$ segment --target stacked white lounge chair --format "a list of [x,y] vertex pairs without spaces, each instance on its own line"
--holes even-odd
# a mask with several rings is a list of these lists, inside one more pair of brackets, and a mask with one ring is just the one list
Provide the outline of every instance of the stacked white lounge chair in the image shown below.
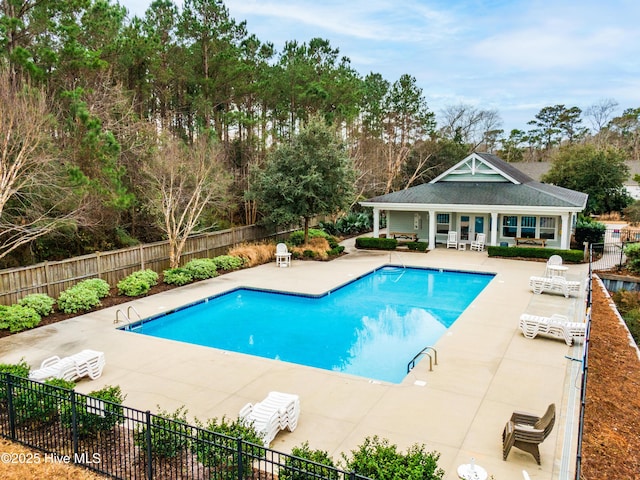
[[575,338],[584,338],[586,334],[586,324],[582,322],[570,322],[566,316],[558,314],[554,314],[550,317],[541,316],[526,314],[522,314],[520,318],[520,328],[526,338],[535,338],[538,334],[547,335],[564,340],[567,345],[571,346]]
[[539,294],[546,291],[556,293],[561,293],[567,298],[572,294],[577,294],[580,289],[581,282],[567,280],[561,276],[544,277],[540,276],[531,276],[530,279],[529,284],[532,289],[534,294]]
[[105,363],[105,358],[104,353],[92,350],[84,350],[76,354],[62,358],[55,356],[45,359],[39,368],[30,372],[29,378],[38,381],[44,381],[51,378],[58,378],[71,381],[87,376],[92,379],[96,379],[101,376]]
[[266,398],[262,401],[255,404],[247,403],[240,411],[239,416],[241,420],[247,423],[252,424],[263,441],[263,445],[268,447],[280,430],[286,429],[293,432],[297,426],[300,410],[300,403],[298,395],[276,392],[269,392]]

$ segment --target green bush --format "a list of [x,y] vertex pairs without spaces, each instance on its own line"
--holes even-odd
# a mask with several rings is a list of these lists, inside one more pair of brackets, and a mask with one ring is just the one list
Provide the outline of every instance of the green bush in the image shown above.
[[191,275],[194,280],[202,280],[217,277],[217,265],[213,259],[205,258],[202,259],[194,259],[188,262],[183,268]]
[[80,311],[87,311],[97,306],[101,305],[101,303],[96,290],[78,284],[60,293],[57,303],[59,310],[68,313],[76,313]]
[[75,286],[80,286],[95,290],[99,298],[104,298],[108,296],[110,291],[110,285],[104,280],[97,278],[89,279],[80,282]]
[[640,273],[640,243],[630,243],[625,245],[624,252],[627,258],[626,267],[632,272],[636,273]]
[[422,242],[418,241],[416,242],[408,242],[405,244],[408,248],[410,250],[422,251],[423,252],[427,250],[428,246],[428,242]]
[[40,322],[41,318],[39,314],[33,308],[16,304],[0,309],[0,329],[8,329],[12,334],[27,329],[35,327]]
[[201,463],[219,474],[214,478],[231,480],[238,478],[237,438],[256,446],[251,447],[251,455],[243,455],[242,467],[244,472],[251,472],[251,465],[254,458],[265,457],[265,450],[262,446],[262,440],[253,426],[238,419],[229,422],[224,415],[219,422],[217,418],[210,419],[205,425],[196,419],[196,425],[202,429],[197,431],[197,440],[192,444],[192,449]]
[[328,255],[331,256],[338,256],[342,254],[344,252],[345,248],[344,246],[340,245],[337,246],[328,251]]
[[192,282],[193,278],[189,271],[183,268],[175,268],[163,271],[163,281],[167,284],[181,286]]
[[575,240],[579,245],[583,245],[584,242],[593,243],[603,243],[606,230],[606,225],[602,223],[583,218],[577,221],[575,229]]
[[436,465],[440,455],[436,452],[426,452],[424,445],[415,444],[409,448],[405,454],[398,452],[396,445],[391,445],[387,439],[380,439],[376,436],[366,438],[364,442],[358,449],[351,452],[351,458],[347,458],[343,453],[343,458],[346,463],[346,469],[360,475],[381,480],[439,480],[443,478],[445,472]]
[[34,293],[26,296],[18,301],[18,305],[31,308],[35,310],[41,317],[49,315],[53,312],[53,307],[56,302],[53,298],[45,294],[39,293]]
[[356,248],[370,249],[392,250],[396,249],[398,243],[396,239],[388,238],[359,237],[357,237],[355,244]]
[[14,388],[14,395],[13,404],[16,412],[16,416],[19,423],[35,422],[47,424],[57,419],[63,404],[70,402],[70,391],[76,387],[74,382],[61,379],[48,379],[43,384],[29,383],[22,383]]
[[[291,245],[298,246],[302,245],[304,242],[304,230],[299,230],[290,234],[290,235],[286,243],[290,243]],[[308,231],[308,238],[311,239],[317,237],[326,238],[328,241],[331,235],[322,230],[310,228]]]
[[[112,430],[118,424],[122,424],[124,421],[122,404],[124,397],[119,386],[105,386],[104,388],[89,393],[85,404],[84,397],[77,398],[76,409],[76,419],[78,434],[83,437],[94,435],[100,432],[104,432]],[[62,425],[67,428],[72,428],[73,423],[72,406],[71,402],[66,402],[61,405],[60,413],[60,417]]]
[[[7,373],[18,377],[27,378],[29,377],[30,367],[23,358],[18,363],[12,364],[0,364],[0,373]],[[2,392],[1,388],[0,392]]]
[[562,257],[564,262],[579,263],[584,262],[584,252],[580,250],[566,250],[546,248],[514,247],[487,246],[488,257],[510,257],[533,258],[538,258],[547,259],[554,255],[558,255]]
[[312,259],[316,257],[316,253],[312,250],[304,250],[303,253],[303,257],[308,259]]
[[[151,440],[151,451],[153,455],[166,458],[173,458],[179,455],[188,448],[191,429],[187,422],[186,416],[187,411],[183,405],[176,410],[172,414],[161,409],[158,414],[153,416],[151,420],[150,434]],[[146,448],[146,439],[147,431],[146,427],[142,427],[135,433],[134,440],[135,444],[142,448]]]
[[[305,480],[309,478],[319,478],[331,480],[338,480],[339,475],[336,469],[337,468],[333,460],[326,451],[310,449],[308,442],[304,442],[300,447],[294,447],[291,452],[292,457],[287,457],[284,466],[279,469],[278,476],[279,480]],[[311,464],[302,460],[308,460],[315,463]]]
[[240,257],[229,255],[223,255],[212,258],[213,262],[214,261],[218,270],[226,271],[230,271],[235,270],[242,268],[244,264],[244,260]]
[[148,269],[134,272],[118,282],[117,286],[119,294],[130,296],[139,296],[148,293],[152,286],[156,285],[158,280],[158,274],[152,270]]

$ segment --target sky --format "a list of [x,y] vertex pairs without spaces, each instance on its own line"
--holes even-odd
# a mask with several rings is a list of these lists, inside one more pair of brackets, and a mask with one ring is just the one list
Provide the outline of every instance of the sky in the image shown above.
[[[288,0],[224,0],[231,16],[238,22],[247,20],[247,31],[265,42],[272,42],[280,53],[286,41],[306,42],[317,37],[329,40],[332,47],[351,60],[351,66],[364,77],[371,72],[378,73],[392,83],[405,73],[414,76],[430,109],[439,117],[444,108],[467,104],[479,110],[496,110],[503,121],[501,128],[507,133],[514,129],[529,130],[528,124],[542,108],[560,104],[585,110],[592,106],[613,100],[618,104],[612,115],[620,115],[625,108],[640,108],[640,2],[635,0]],[[119,0],[134,15],[142,16],[152,0]],[[589,120],[585,118],[583,125],[591,128]],[[173,0],[181,8],[182,0]]]

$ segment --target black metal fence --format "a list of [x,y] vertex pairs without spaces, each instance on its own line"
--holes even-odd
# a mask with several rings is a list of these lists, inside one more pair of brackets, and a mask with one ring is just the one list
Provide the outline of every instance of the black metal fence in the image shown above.
[[587,289],[586,308],[586,332],[585,336],[582,363],[582,372],[580,396],[580,407],[578,429],[578,436],[575,477],[575,480],[581,480],[582,452],[582,445],[584,426],[584,420],[586,400],[588,373],[588,366],[591,324],[592,296],[593,289],[592,286],[593,268],[594,262],[593,263],[594,255],[593,246],[591,246],[589,252],[589,269]]
[[268,448],[163,417],[57,387],[3,373],[0,378],[0,435],[39,451],[32,454],[3,454],[2,463],[74,463],[103,474],[122,479],[216,479],[302,480],[307,479],[347,480],[368,479],[356,474],[275,451]]

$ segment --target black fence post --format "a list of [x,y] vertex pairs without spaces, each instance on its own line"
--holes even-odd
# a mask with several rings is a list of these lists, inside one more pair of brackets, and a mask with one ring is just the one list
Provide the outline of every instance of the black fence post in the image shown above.
[[349,480],[355,480],[356,478],[356,473],[354,471],[350,471],[352,472],[349,472]]
[[145,434],[146,448],[147,466],[147,478],[150,480],[153,478],[152,452],[151,418],[151,414],[148,409],[145,413],[146,421],[145,419],[146,427]]
[[244,478],[243,465],[243,456],[242,447],[243,441],[241,437],[237,437],[237,472],[238,472],[237,476],[238,480],[242,480]]
[[13,376],[8,373],[4,373],[7,389],[7,402],[9,419],[10,435],[12,440],[16,440],[15,429],[15,423],[16,425],[15,416],[15,412],[13,402]]
[[72,438],[74,458],[77,458],[79,438],[77,416],[77,402],[76,393],[73,389],[71,392],[71,400],[72,422]]

